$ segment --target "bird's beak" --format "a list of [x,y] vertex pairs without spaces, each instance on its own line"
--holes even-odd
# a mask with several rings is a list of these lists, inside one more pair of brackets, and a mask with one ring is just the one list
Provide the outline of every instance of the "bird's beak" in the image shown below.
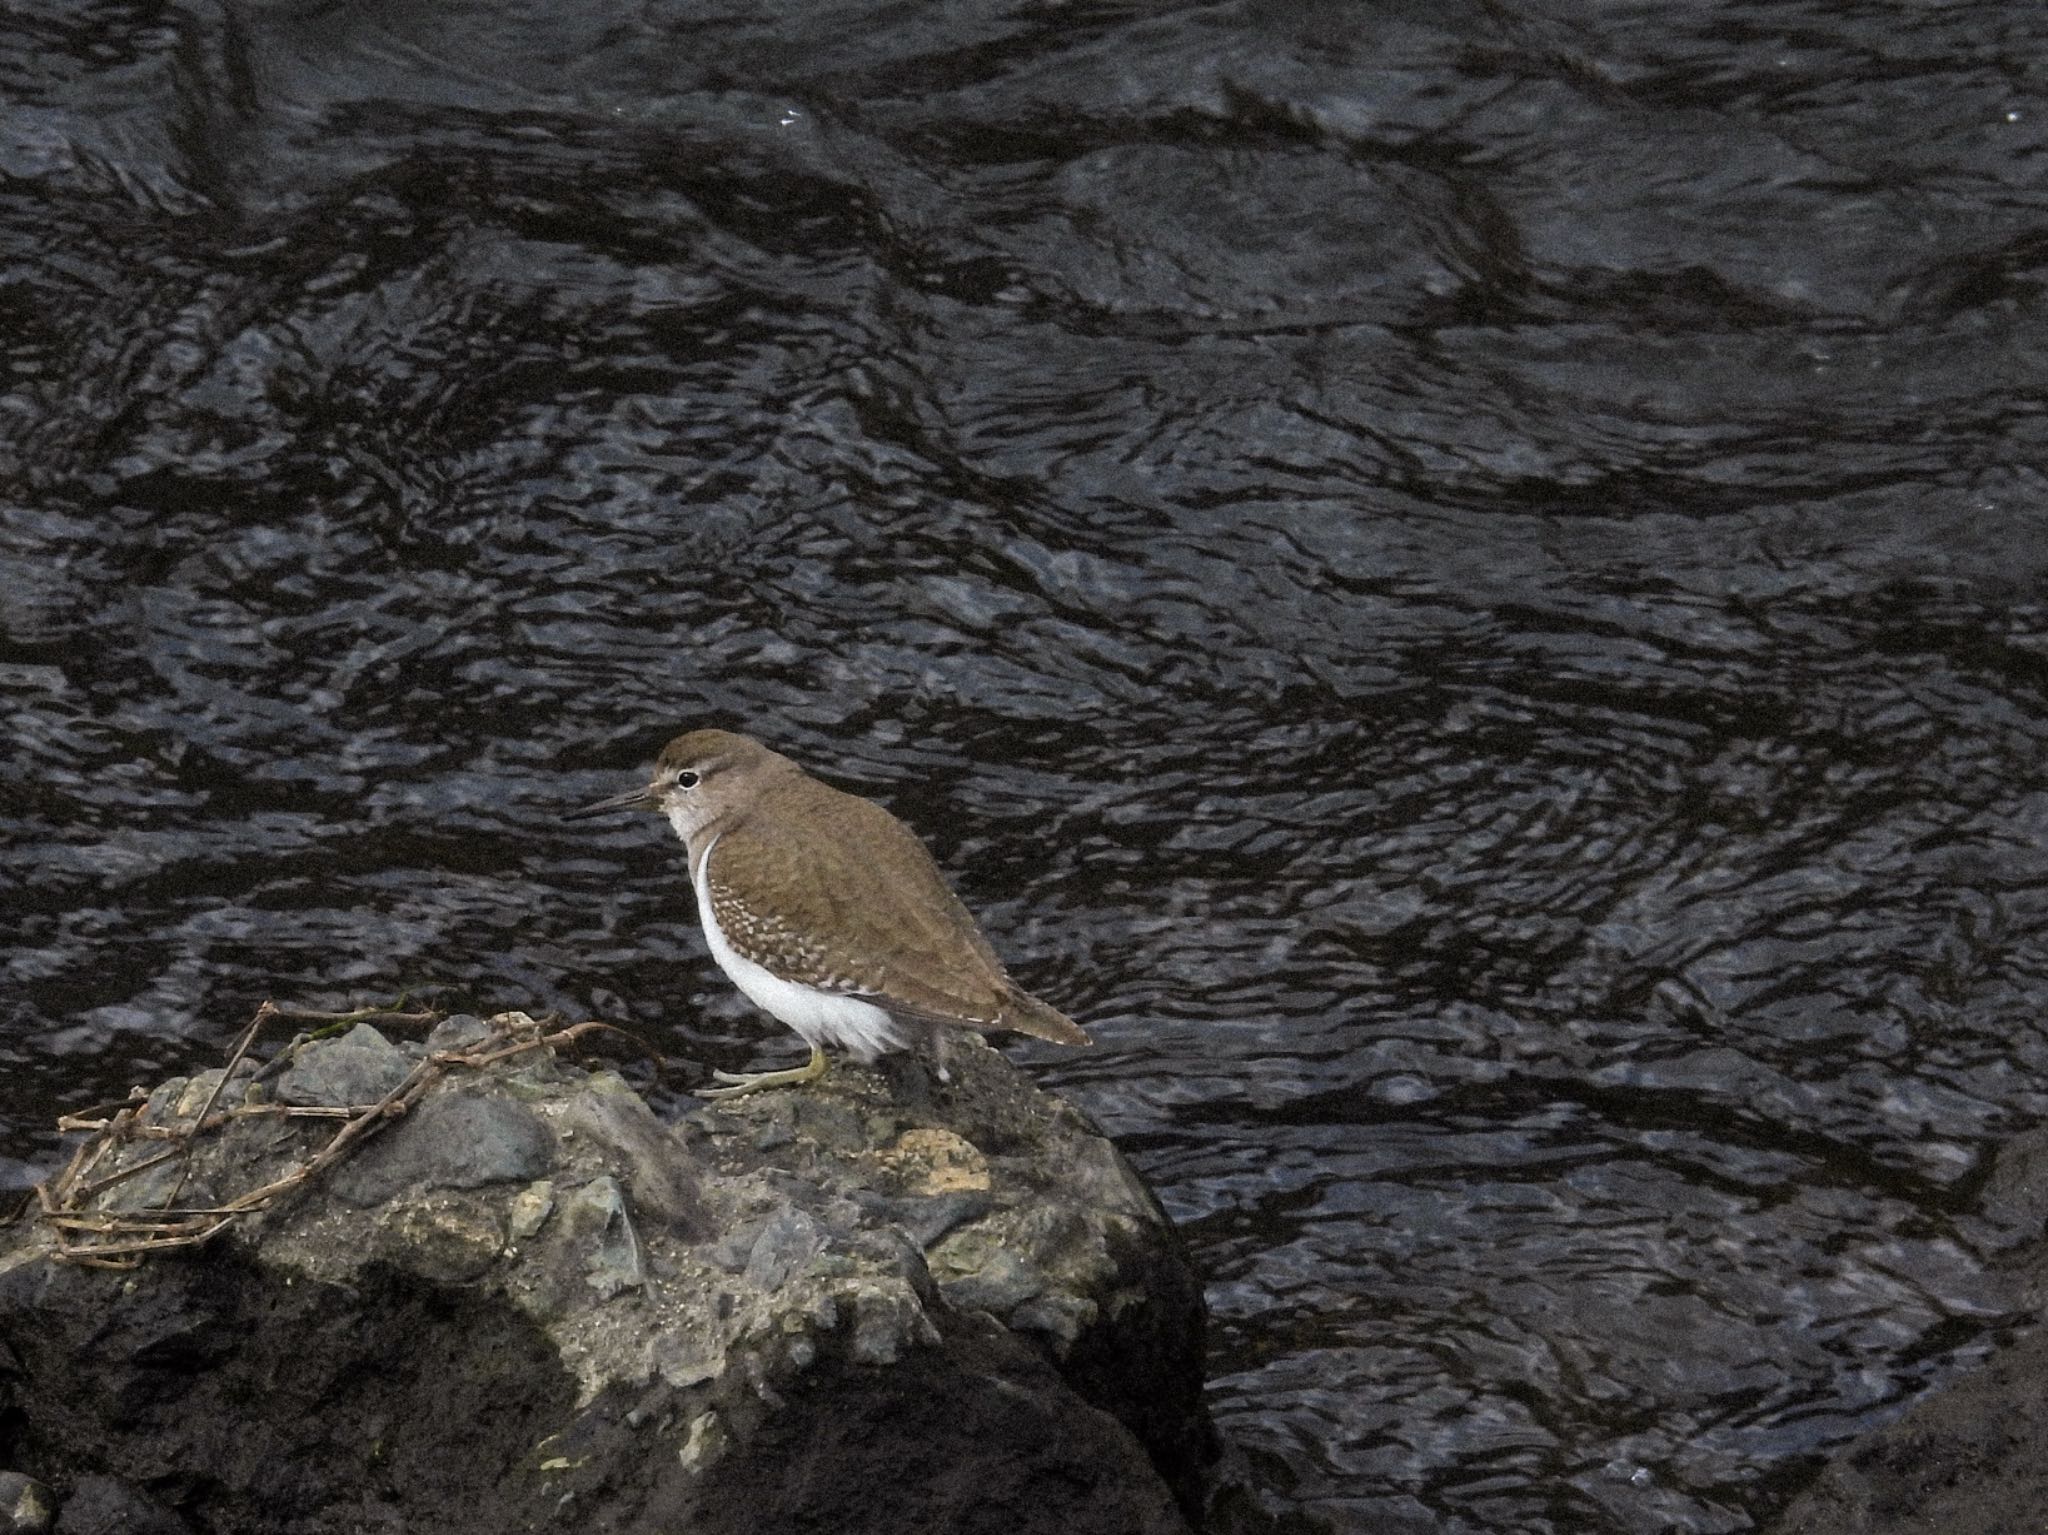
[[564,812],[560,819],[567,820],[582,819],[624,810],[655,810],[661,805],[652,785],[631,790],[576,809]]

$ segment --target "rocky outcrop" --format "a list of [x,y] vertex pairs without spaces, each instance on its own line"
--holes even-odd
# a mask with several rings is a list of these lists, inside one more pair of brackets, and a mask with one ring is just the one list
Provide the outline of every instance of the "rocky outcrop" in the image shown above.
[[2001,1257],[1986,1296],[2002,1290],[2013,1317],[2025,1319],[2016,1339],[1946,1385],[1916,1400],[1895,1418],[1836,1447],[1800,1494],[1768,1528],[1775,1535],[2004,1535],[2041,1529],[2048,1506],[2048,1409],[2041,1382],[2048,1377],[2048,1332],[2039,1321],[2048,1305],[2048,1130],[2034,1130],[2002,1145],[1979,1196],[1974,1224],[1978,1240]]
[[1915,1403],[1898,1420],[1860,1436],[1832,1456],[1814,1481],[1769,1528],[1776,1535],[2012,1535],[2040,1529],[2048,1503],[2048,1416],[2042,1412],[2042,1381],[2048,1366],[2048,1336],[2037,1333],[1947,1387]]
[[[1113,1146],[1068,1105],[1038,1091],[978,1039],[955,1048],[951,1084],[932,1084],[914,1061],[889,1074],[841,1065],[818,1085],[737,1099],[664,1125],[616,1073],[568,1064],[507,1018],[447,1020],[422,1048],[397,1045],[369,1027],[295,1050],[290,1067],[263,1084],[229,1083],[234,1116],[190,1141],[164,1141],[212,1099],[219,1073],[162,1085],[93,1175],[92,1212],[228,1208],[240,1190],[287,1185],[202,1248],[155,1253],[132,1272],[66,1262],[47,1222],[17,1228],[0,1251],[0,1470],[36,1478],[72,1514],[125,1498],[127,1526],[226,1532],[519,1530],[1183,1532],[1213,1439],[1200,1405],[1201,1296],[1170,1224]],[[338,1122],[280,1112],[397,1100],[405,1114],[301,1183],[290,1180]],[[169,1146],[190,1150],[109,1182]],[[109,1241],[72,1219],[65,1241]]]

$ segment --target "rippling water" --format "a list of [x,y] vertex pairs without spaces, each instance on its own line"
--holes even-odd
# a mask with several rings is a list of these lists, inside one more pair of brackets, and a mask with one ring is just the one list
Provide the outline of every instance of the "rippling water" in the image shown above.
[[558,811],[623,787],[680,724],[744,726],[920,826],[1023,979],[1090,1024],[1098,1049],[1015,1051],[1118,1134],[1184,1224],[1210,1285],[1215,1407],[1269,1510],[1334,1530],[1713,1532],[1752,1529],[1817,1453],[1988,1349],[2011,1310],[1992,1261],[2024,1235],[1978,1197],[1990,1150],[2048,1117],[2048,500],[2046,19],[2001,4],[806,5],[774,18],[688,6],[190,4],[17,7],[0,24],[0,675],[7,716],[0,1179],[20,1186],[52,1164],[56,1109],[208,1060],[261,997],[338,1003],[430,983],[652,1030],[703,1069],[793,1056],[710,968],[663,829],[559,826]]

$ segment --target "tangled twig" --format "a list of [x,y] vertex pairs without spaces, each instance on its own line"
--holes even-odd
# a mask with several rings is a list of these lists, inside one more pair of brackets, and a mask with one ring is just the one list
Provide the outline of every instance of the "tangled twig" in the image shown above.
[[[149,1096],[139,1088],[125,1104],[62,1117],[59,1129],[92,1131],[61,1173],[33,1190],[42,1218],[61,1234],[52,1254],[58,1259],[90,1267],[133,1269],[150,1253],[198,1247],[310,1181],[400,1117],[451,1070],[484,1068],[526,1052],[570,1045],[594,1032],[621,1034],[659,1061],[659,1056],[628,1032],[597,1020],[564,1026],[511,1013],[492,1020],[493,1037],[466,1049],[429,1054],[376,1103],[337,1107],[250,1103],[219,1110],[220,1097],[265,1025],[275,1019],[336,1025],[378,1021],[429,1024],[440,1021],[440,1013],[369,1009],[348,1013],[322,1013],[264,1002],[238,1037],[225,1066],[196,1117],[186,1124],[162,1125],[143,1120]],[[321,1147],[282,1175],[214,1206],[178,1206],[197,1137],[245,1118],[345,1121]],[[178,1182],[155,1208],[112,1211],[91,1208],[93,1200],[117,1184],[183,1156]],[[176,1143],[102,1176],[94,1176],[116,1147],[151,1139]]]

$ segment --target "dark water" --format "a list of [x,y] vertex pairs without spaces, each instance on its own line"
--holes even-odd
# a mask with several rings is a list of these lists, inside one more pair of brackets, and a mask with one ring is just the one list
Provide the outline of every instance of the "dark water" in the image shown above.
[[1188,1230],[1215,1308],[1213,1405],[1272,1508],[1339,1531],[1714,1532],[1754,1528],[1817,1453],[1982,1355],[2009,1317],[1994,1261],[2017,1237],[1979,1190],[1991,1149],[2048,1118],[2048,18],[2005,4],[809,4],[777,17],[688,5],[194,3],[16,7],[0,20],[0,691],[7,712],[0,1183],[49,1168],[58,1107],[208,1061],[261,997],[339,1004],[426,982],[655,1031],[699,1069],[794,1057],[709,968],[662,828],[559,826],[557,810],[624,787],[679,724],[741,724],[917,823],[1024,979],[1092,1026],[1096,1050],[1014,1052],[1117,1133]]

